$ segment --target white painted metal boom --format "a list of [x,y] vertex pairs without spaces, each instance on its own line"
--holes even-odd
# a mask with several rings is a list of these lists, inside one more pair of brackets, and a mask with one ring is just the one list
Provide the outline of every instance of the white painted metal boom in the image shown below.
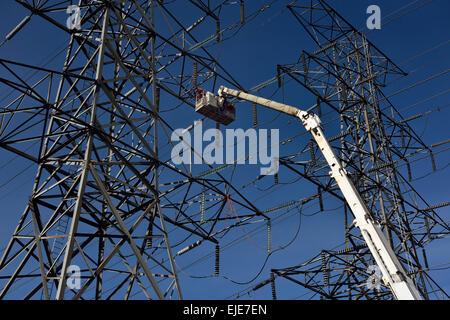
[[221,86],[218,93],[220,97],[225,96],[229,96],[255,103],[260,105],[301,119],[303,125],[313,136],[320,149],[331,169],[330,173],[331,177],[335,179],[348,204],[355,218],[355,224],[360,230],[365,241],[382,273],[384,282],[391,290],[396,299],[401,300],[422,300],[422,298],[413,282],[408,276],[381,230],[380,226],[374,221],[369,210],[365,204],[350,178],[347,172],[338,159],[323,132],[320,119],[317,115],[283,104],[259,97],[237,90],[231,89]]

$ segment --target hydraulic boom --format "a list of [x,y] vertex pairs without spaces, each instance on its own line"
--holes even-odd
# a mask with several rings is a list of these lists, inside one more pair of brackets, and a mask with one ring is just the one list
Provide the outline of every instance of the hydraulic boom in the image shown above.
[[321,122],[318,116],[312,113],[301,110],[294,107],[259,97],[237,90],[230,89],[222,86],[218,90],[219,99],[229,96],[255,103],[268,108],[299,118],[306,130],[312,134],[315,140],[331,169],[330,176],[335,179],[348,204],[355,218],[354,224],[361,230],[362,235],[383,275],[383,281],[391,290],[396,299],[401,300],[422,300],[422,298],[413,282],[407,274],[381,230],[380,226],[374,221],[369,210],[363,201],[358,191],[349,177],[348,173],[341,163],[338,159],[323,132]]

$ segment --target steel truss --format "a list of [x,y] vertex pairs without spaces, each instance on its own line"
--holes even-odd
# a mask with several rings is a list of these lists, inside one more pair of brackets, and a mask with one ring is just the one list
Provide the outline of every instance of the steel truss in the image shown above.
[[[329,116],[332,120],[324,127],[329,136],[336,132],[333,145],[346,169],[351,173],[352,179],[372,213],[372,217],[381,225],[385,234],[404,266],[415,282],[424,298],[439,297],[448,297],[427,273],[428,264],[425,247],[428,243],[449,233],[449,227],[436,212],[414,189],[410,183],[412,176],[410,164],[420,154],[429,154],[432,168],[436,170],[432,149],[426,145],[401,116],[380,89],[386,85],[388,79],[406,74],[385,55],[323,0],[299,0],[288,5],[288,9],[319,48],[313,53],[303,51],[298,60],[292,64],[277,65],[277,75],[279,79],[292,79],[317,97],[317,104],[310,109],[320,116]],[[303,287],[304,298],[345,299],[393,299],[383,282],[378,290],[366,285],[373,271],[369,267],[375,263],[345,205],[345,246],[338,251],[324,250],[309,261],[297,266],[272,270],[273,297],[276,299],[275,278],[287,279]],[[312,143],[299,154],[284,157],[280,163],[317,186],[321,210],[323,210],[322,194],[328,193],[343,202],[336,183],[328,176],[329,169]]]
[[[219,248],[219,241],[225,232],[239,224],[235,217],[226,217],[228,224],[223,223],[227,194],[232,191],[234,205],[242,210],[241,221],[265,216],[222,175],[210,166],[201,175],[186,167],[176,167],[169,163],[172,127],[163,114],[183,103],[194,107],[193,97],[196,87],[201,85],[214,87],[217,80],[240,87],[206,48],[208,44],[222,41],[222,37],[243,23],[245,16],[237,23],[223,20],[220,14],[224,1],[212,8],[201,1],[190,1],[201,15],[190,25],[183,24],[171,11],[170,2],[141,0],[119,1],[77,1],[82,13],[80,30],[70,29],[57,19],[57,14],[65,10],[73,1],[16,1],[33,14],[32,20],[41,18],[68,35],[65,59],[59,69],[0,59],[0,65],[7,76],[1,78],[0,82],[13,90],[15,97],[0,109],[0,146],[37,164],[37,172],[31,196],[0,262],[1,298],[52,299],[183,298],[175,258],[200,244]],[[81,273],[81,287],[68,287],[66,280],[72,280],[72,265],[79,266]],[[40,79],[32,83],[23,79],[22,74],[31,71]],[[214,35],[205,39],[200,37],[206,33]]]
[[[56,68],[0,59],[1,83],[14,92],[14,97],[0,108],[0,147],[35,163],[37,172],[31,196],[0,262],[0,298],[21,297],[29,299],[80,299],[183,298],[178,276],[177,257],[200,245],[219,249],[221,237],[243,221],[264,220],[270,226],[268,214],[303,201],[297,200],[262,211],[238,190],[222,172],[227,166],[206,168],[200,175],[187,166],[175,167],[169,163],[172,131],[170,112],[182,105],[194,106],[194,91],[200,86],[215,90],[218,83],[244,89],[221,65],[209,48],[237,30],[256,14],[245,11],[241,0],[240,19],[231,21],[223,14],[227,0],[210,7],[205,1],[186,0],[200,15],[188,24],[172,10],[172,2],[139,0],[109,1],[81,0],[77,3],[82,10],[81,30],[70,30],[57,17],[72,1],[15,1],[30,11],[32,19],[42,19],[68,35],[65,59],[55,62]],[[319,47],[314,53],[303,52],[296,63],[279,65],[277,69],[279,84],[290,78],[317,97],[317,104],[310,109],[326,120],[325,129],[330,137],[334,131],[333,145],[371,211],[425,299],[436,293],[445,294],[427,273],[426,244],[449,233],[449,227],[411,185],[410,163],[425,154],[430,157],[431,167],[435,168],[433,152],[404,120],[380,89],[391,78],[405,73],[324,1],[300,0],[287,7]],[[309,298],[342,299],[391,299],[393,295],[381,284],[380,290],[367,290],[368,267],[374,263],[346,208],[344,213],[345,245],[339,250],[324,250],[307,262],[293,267],[273,269],[271,278],[253,288],[271,283],[275,299],[277,282],[286,279],[301,286]],[[297,154],[282,156],[280,162],[283,168],[313,183],[316,193],[304,201],[319,200],[321,210],[327,209],[323,199],[326,194],[343,201],[337,186],[329,177],[327,165],[310,143]],[[81,288],[66,287],[71,265],[81,266]],[[239,219],[224,214],[230,193],[240,215]],[[36,73],[32,83],[22,75],[30,72]],[[219,274],[217,259],[215,275]]]

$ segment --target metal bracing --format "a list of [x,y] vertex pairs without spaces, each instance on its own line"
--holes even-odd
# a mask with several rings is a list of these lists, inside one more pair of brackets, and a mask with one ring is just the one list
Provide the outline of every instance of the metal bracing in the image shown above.
[[[347,170],[343,167],[341,162],[337,157],[327,138],[322,129],[322,124],[320,118],[313,113],[291,106],[246,93],[242,91],[231,89],[221,86],[218,91],[219,98],[228,96],[251,102],[300,119],[304,127],[313,137],[330,170],[329,176],[336,182],[345,199],[345,202],[352,212],[355,219],[353,224],[359,228],[364,239],[365,244],[369,247],[371,254],[381,272],[383,280],[389,287],[396,299],[405,300],[421,300],[422,298],[418,292],[416,287],[407,274],[392,249],[391,245],[383,234],[378,223],[373,220],[371,211],[370,211],[350,178]],[[327,284],[327,278],[323,280]],[[321,208],[324,206],[321,202]]]
[[[436,286],[427,279],[425,245],[440,235],[449,234],[449,226],[434,211],[424,210],[430,205],[417,194],[395,164],[404,161],[409,169],[409,155],[419,150],[431,151],[407,124],[399,121],[399,113],[379,89],[386,84],[387,77],[406,74],[323,0],[303,1],[299,0],[288,5],[288,9],[319,47],[313,54],[303,51],[296,64],[278,65],[278,76],[292,79],[317,97],[317,104],[309,109],[319,114],[327,114],[341,122],[332,146],[339,151],[338,155],[372,214],[372,218],[379,223],[386,237],[408,272],[413,278],[423,297],[428,298],[430,293],[435,292]],[[342,260],[334,255],[328,255],[330,261],[327,270],[334,274],[334,282],[315,279],[319,274],[315,266],[317,258],[297,267],[276,270],[275,274],[296,282],[311,291],[311,295],[319,295],[323,298],[334,299],[342,298],[357,299],[390,298],[389,292],[380,293],[372,290],[368,292],[362,277],[368,278],[366,268],[374,263],[367,249],[354,252],[349,249],[365,245],[355,225],[346,219],[345,226],[346,259]],[[326,192],[335,193],[338,186],[327,178],[327,170],[319,158],[306,164],[298,162],[302,155],[284,157],[279,163],[307,179]],[[302,274],[304,279],[291,277]],[[318,152],[311,147],[313,155]]]
[[[234,29],[220,15],[221,3],[216,7],[201,7],[200,16],[191,26],[184,23],[171,12],[170,5],[161,1],[78,1],[81,10],[81,30],[71,30],[55,16],[73,2],[46,2],[16,1],[34,14],[31,19],[40,19],[67,34],[68,43],[65,56],[58,67],[47,67],[0,59],[3,76],[0,81],[14,92],[12,100],[0,109],[0,144],[2,148],[29,160],[37,165],[37,175],[30,200],[0,261],[1,298],[15,297],[23,282],[27,284],[19,294],[23,298],[53,299],[172,298],[181,299],[183,295],[175,261],[176,257],[203,243],[218,244],[221,234],[239,225],[235,217],[227,217],[228,223],[224,225],[223,218],[228,190],[233,193],[233,203],[244,211],[247,221],[264,214],[219,172],[200,174],[185,166],[175,167],[167,161],[167,153],[173,145],[171,134],[174,130],[164,113],[181,104],[194,106],[193,97],[197,85],[215,85],[217,78],[237,87],[241,87],[205,47],[210,42],[202,39],[211,22],[223,19],[219,33]],[[82,274],[80,287],[68,287],[71,265],[79,266]],[[19,75],[25,71],[34,71],[38,82],[29,82]],[[206,170],[214,169],[212,165],[206,164]]]
[[[196,88],[202,87],[215,92],[220,84],[246,91],[242,84],[219,61],[219,46],[276,1],[267,1],[260,7],[253,1],[238,2],[225,0],[207,1],[111,0],[47,1],[16,0],[16,4],[30,13],[7,37],[27,30],[36,21],[63,34],[66,40],[63,48],[51,48],[50,62],[42,64],[0,58],[0,83],[7,96],[0,104],[0,150],[30,162],[36,169],[32,191],[0,260],[0,298],[51,299],[176,299],[184,297],[179,261],[201,247],[216,254],[216,266],[211,263],[212,276],[223,276],[219,267],[219,254],[247,236],[240,231],[236,241],[225,242],[223,237],[242,224],[261,223],[268,235],[267,252],[271,252],[268,227],[275,232],[277,219],[301,204],[318,201],[320,210],[329,210],[328,198],[345,202],[314,144],[305,144],[299,153],[280,154],[281,171],[311,184],[313,191],[299,199],[283,199],[262,209],[259,201],[273,190],[251,195],[252,181],[240,187],[232,176],[235,166],[203,164],[200,171],[187,165],[174,166],[170,161],[171,135],[175,128],[191,126],[191,122],[178,121],[180,111],[194,113]],[[438,215],[439,205],[428,204],[412,187],[410,163],[428,154],[431,168],[435,168],[434,149],[427,147],[380,90],[392,77],[401,76],[405,73],[323,0],[302,0],[291,3],[286,11],[319,46],[315,52],[303,52],[296,62],[278,61],[277,75],[247,92],[253,92],[278,81],[281,87],[288,80],[311,92],[318,100],[310,109],[322,118],[333,148],[403,265],[424,298],[444,293],[427,273],[426,244],[448,234],[449,227]],[[270,280],[274,297],[281,297],[279,282],[286,280],[296,283],[303,298],[352,299],[393,299],[388,289],[382,283],[380,291],[367,290],[365,282],[370,274],[368,266],[375,264],[346,207],[343,214],[345,230],[344,243],[338,250],[323,250],[315,257],[297,266],[274,269]],[[81,7],[81,30],[69,29],[63,12],[73,3]],[[69,287],[65,280],[71,277],[70,264],[81,268],[80,287]],[[240,217],[226,215],[227,201],[231,196]],[[178,6],[189,7],[194,14],[188,17]],[[254,124],[264,121],[254,109]],[[224,14],[234,3],[234,16]],[[259,176],[255,180],[264,183],[270,179]],[[191,263],[206,264],[204,257]]]

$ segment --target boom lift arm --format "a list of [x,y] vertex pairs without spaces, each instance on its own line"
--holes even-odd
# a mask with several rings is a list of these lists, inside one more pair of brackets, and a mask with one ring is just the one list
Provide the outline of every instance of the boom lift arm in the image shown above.
[[231,89],[221,86],[218,91],[219,99],[229,96],[255,103],[268,108],[299,118],[306,130],[312,134],[315,140],[331,169],[330,176],[335,179],[345,199],[355,218],[354,224],[359,228],[366,243],[382,273],[384,283],[389,286],[396,299],[401,300],[422,300],[422,298],[413,282],[407,274],[381,230],[380,226],[374,221],[369,210],[363,201],[358,191],[349,177],[348,173],[338,159],[323,132],[320,119],[317,115],[298,109],[294,107],[259,97],[237,90]]

